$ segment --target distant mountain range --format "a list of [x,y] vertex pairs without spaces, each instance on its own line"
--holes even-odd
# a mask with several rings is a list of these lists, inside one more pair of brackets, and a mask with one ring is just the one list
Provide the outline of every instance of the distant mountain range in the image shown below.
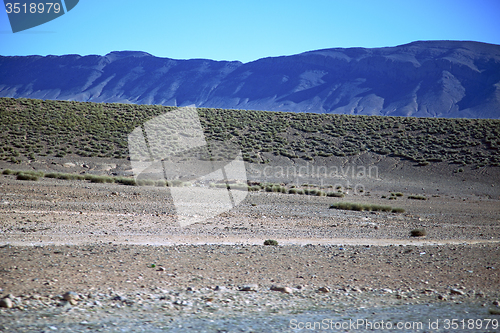
[[0,96],[5,97],[146,104],[156,104],[178,106],[194,105],[201,107],[346,114],[462,118],[500,118],[500,45],[461,41],[421,41],[394,47],[374,48],[336,48],[312,51],[290,56],[264,58],[248,63],[207,60],[203,59],[179,60],[156,57],[144,52],[113,52],[103,56],[94,55],[34,56],[0,56]]

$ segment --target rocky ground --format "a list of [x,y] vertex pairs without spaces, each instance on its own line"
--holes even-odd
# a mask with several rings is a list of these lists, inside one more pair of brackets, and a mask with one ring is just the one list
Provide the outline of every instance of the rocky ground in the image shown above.
[[[117,332],[165,331],[228,332],[325,331],[324,327],[307,328],[307,323],[327,321],[332,325],[360,319],[375,322],[423,322],[423,330],[405,328],[411,331],[498,331],[498,316],[500,253],[500,209],[496,178],[476,177],[470,181],[429,178],[417,186],[415,179],[400,181],[398,173],[379,182],[368,180],[365,193],[350,193],[344,198],[298,196],[264,192],[252,193],[235,209],[205,221],[182,228],[178,225],[168,188],[142,187],[48,179],[33,182],[16,180],[14,176],[0,176],[0,321],[0,332],[92,331]],[[341,201],[388,205],[404,208],[406,213],[360,212],[329,209],[330,204]],[[408,233],[415,228],[426,229],[427,237],[413,239]],[[446,319],[464,319],[464,326],[446,328]],[[405,195],[395,200],[381,197],[400,190]],[[364,325],[336,331],[373,331]],[[265,239],[277,239],[279,246],[262,246]],[[489,327],[466,327],[468,319],[474,319],[474,325],[489,323]],[[410,200],[408,194],[425,195],[429,200]],[[437,320],[438,327],[428,327]]]

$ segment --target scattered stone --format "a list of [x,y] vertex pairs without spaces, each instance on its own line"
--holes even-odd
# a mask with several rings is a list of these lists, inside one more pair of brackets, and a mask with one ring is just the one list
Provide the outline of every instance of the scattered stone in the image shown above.
[[8,308],[12,308],[13,304],[11,299],[9,298],[3,298],[5,299],[0,299],[0,307]]
[[464,292],[460,290],[452,288],[450,291],[450,294],[453,295],[464,295]]
[[436,297],[439,299],[445,301],[447,300],[447,297],[444,295],[440,294]]
[[494,315],[500,315],[500,309],[498,308],[490,308],[489,310],[489,314]]
[[166,268],[160,266],[159,268],[158,266],[158,271],[166,271]]
[[391,289],[385,288],[381,290],[385,293],[393,293],[393,291]]
[[493,301],[492,304],[496,306],[500,306],[500,302],[497,300]]
[[219,285],[215,287],[214,290],[217,291],[225,291],[228,289],[224,286],[219,286]]
[[114,191],[113,192],[112,190],[111,195],[113,195],[117,196],[118,194],[118,192]]
[[288,294],[292,294],[293,292],[291,288],[290,287],[282,286],[276,286],[274,285],[269,288],[271,289],[269,290],[276,291]]
[[76,301],[80,299],[79,295],[77,293],[70,291],[68,292],[67,292],[61,297],[65,300],[71,303],[71,301]]
[[248,284],[250,285],[245,285],[240,288],[239,290],[242,291],[257,291],[258,289],[258,285],[256,284]]
[[323,287],[321,287],[317,290],[320,292],[326,293],[330,292],[330,288],[329,288],[325,286]]
[[173,302],[174,305],[185,306],[192,306],[192,302],[187,301],[183,300],[177,300]]

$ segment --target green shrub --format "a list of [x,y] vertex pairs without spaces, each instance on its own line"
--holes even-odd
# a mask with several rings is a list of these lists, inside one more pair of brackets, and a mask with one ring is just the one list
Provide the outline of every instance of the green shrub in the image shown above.
[[408,199],[419,200],[426,200],[428,199],[424,196],[420,195],[410,195],[409,194]]
[[312,195],[314,196],[318,195],[319,191],[318,189],[304,189],[304,194],[308,195]]
[[339,192],[328,192],[327,191],[326,196],[331,197],[336,197],[343,198],[345,195],[343,193]]
[[[181,180],[177,179],[170,182],[168,182],[168,186],[175,187],[182,187],[184,186],[184,182]],[[222,184],[215,184],[216,187],[222,188],[226,188],[228,186],[224,183],[220,183]]]
[[269,246],[277,246],[278,244],[279,243],[275,240],[269,239],[264,241],[264,245]]
[[410,236],[413,237],[423,237],[427,235],[427,234],[426,230],[422,229],[415,229],[410,231]]
[[292,188],[288,190],[288,193],[291,194],[303,195],[305,194],[303,189],[296,188]]
[[135,179],[133,178],[119,177],[115,179],[116,182],[124,185],[133,186],[137,185]]
[[14,173],[13,171],[9,169],[4,169],[6,170],[3,170],[2,174],[6,175],[10,175]]
[[[83,180],[87,179],[87,176],[85,175],[74,174],[64,173],[57,173],[53,174],[49,174],[44,177],[53,178],[54,178],[66,180]],[[47,177],[50,175],[52,177]]]
[[399,208],[393,208],[389,206],[384,206],[369,204],[352,203],[346,202],[338,202],[340,203],[335,203],[330,206],[331,209],[349,210],[358,211],[380,211],[384,212],[403,213],[405,209]]
[[249,186],[246,184],[241,183],[238,183],[234,184],[230,184],[229,187],[230,189],[235,190],[247,191],[249,190]]
[[37,181],[39,180],[39,176],[28,174],[22,173],[18,173],[16,179],[20,180]]
[[139,179],[141,180],[137,180],[136,183],[139,186],[153,186],[155,185],[155,181],[154,180],[146,179]]

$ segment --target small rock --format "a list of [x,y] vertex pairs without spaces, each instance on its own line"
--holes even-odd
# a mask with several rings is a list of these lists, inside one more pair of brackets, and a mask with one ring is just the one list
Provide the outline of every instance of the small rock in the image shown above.
[[496,308],[490,308],[489,310],[489,314],[494,315],[500,315],[500,309]]
[[158,271],[166,271],[166,268],[160,266],[159,268],[158,266]]
[[173,302],[173,304],[183,306],[192,306],[192,302],[187,301],[183,300],[177,300]]
[[329,288],[325,286],[323,287],[321,287],[317,290],[320,292],[326,293],[330,292],[330,288]]
[[290,287],[282,286],[273,286],[275,285],[271,286],[270,290],[275,291],[276,291],[288,294],[292,294],[293,292],[291,288]]
[[445,301],[447,300],[447,297],[444,295],[439,294],[437,297],[439,299]]
[[76,301],[80,299],[80,298],[77,293],[70,291],[68,292],[67,292],[63,295],[63,299],[69,302],[74,301]]
[[214,290],[217,291],[225,291],[228,289],[224,286],[219,286],[219,285],[215,287]]
[[492,304],[496,306],[500,306],[500,302],[497,300],[493,301]]
[[3,298],[5,299],[0,299],[0,307],[8,308],[12,308],[13,304],[10,298]]
[[393,293],[393,291],[391,289],[385,288],[381,290],[385,293]]
[[464,292],[460,290],[456,289],[451,289],[450,292],[451,295],[464,295]]
[[114,191],[113,191],[112,190],[111,195],[116,195],[114,196],[118,195],[118,192]]
[[256,284],[248,284],[250,285],[245,285],[240,288],[239,290],[242,291],[257,291],[258,289],[258,285]]

